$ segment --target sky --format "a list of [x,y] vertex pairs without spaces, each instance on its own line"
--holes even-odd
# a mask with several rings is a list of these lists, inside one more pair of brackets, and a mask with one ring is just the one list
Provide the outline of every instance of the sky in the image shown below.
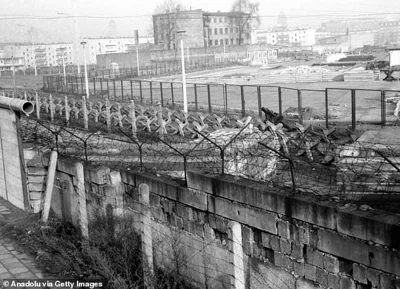
[[[110,19],[115,21],[117,36],[132,37],[135,29],[139,30],[139,35],[146,36],[151,30],[151,16],[157,7],[163,0],[67,0],[0,0],[0,42],[23,41],[29,42],[33,40],[28,32],[33,26],[36,32],[33,41],[37,42],[53,42],[72,41],[75,35],[74,14],[75,4],[79,19],[79,33],[82,38],[106,36],[109,30]],[[342,18],[349,15],[355,15],[359,16],[372,13],[376,17],[389,12],[391,18],[400,18],[400,6],[397,0],[337,0],[333,1],[321,0],[288,0],[270,1],[260,0],[260,9],[259,13],[262,23],[260,28],[266,28],[275,25],[280,11],[284,11],[288,19],[288,24],[293,27],[306,25],[317,26],[322,22]],[[201,9],[205,11],[230,11],[233,0],[180,0],[186,9]]]

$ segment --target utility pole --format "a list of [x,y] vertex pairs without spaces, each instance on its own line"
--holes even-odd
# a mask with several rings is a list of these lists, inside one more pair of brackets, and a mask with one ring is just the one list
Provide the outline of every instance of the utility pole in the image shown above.
[[178,33],[180,35],[181,39],[180,38],[181,46],[181,53],[182,79],[183,100],[184,108],[184,112],[187,113],[188,111],[187,94],[186,85],[185,66],[184,48],[183,43],[183,35],[186,31],[183,30],[175,32]]

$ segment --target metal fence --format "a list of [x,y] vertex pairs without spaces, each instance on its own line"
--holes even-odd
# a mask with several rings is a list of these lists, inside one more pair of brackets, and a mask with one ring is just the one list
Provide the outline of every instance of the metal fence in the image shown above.
[[[367,124],[384,126],[395,123],[397,119],[394,115],[396,104],[396,96],[400,91],[393,90],[336,88],[316,89],[298,89],[275,85],[240,85],[221,83],[189,83],[186,86],[188,106],[190,110],[211,113],[217,111],[226,114],[237,113],[243,116],[250,114],[262,115],[262,107],[266,107],[283,115],[289,115],[297,117],[300,123],[320,123],[328,127],[338,124],[345,125],[350,125],[353,130],[359,125]],[[94,78],[89,81],[90,98],[94,100],[102,100],[106,99],[114,101],[125,102],[133,100],[142,104],[152,104],[159,103],[163,106],[170,107],[177,109],[183,106],[183,90],[181,82],[174,82],[143,80],[123,80]],[[81,77],[67,77],[66,82],[59,76],[44,77],[44,92],[85,95],[85,79]]]

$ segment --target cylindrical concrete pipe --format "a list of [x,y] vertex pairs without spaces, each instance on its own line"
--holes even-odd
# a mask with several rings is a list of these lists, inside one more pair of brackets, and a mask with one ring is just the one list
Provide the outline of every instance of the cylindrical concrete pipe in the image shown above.
[[19,99],[0,96],[0,107],[3,108],[7,108],[13,111],[16,111],[21,112],[27,115],[28,115],[34,111],[34,106],[31,102]]

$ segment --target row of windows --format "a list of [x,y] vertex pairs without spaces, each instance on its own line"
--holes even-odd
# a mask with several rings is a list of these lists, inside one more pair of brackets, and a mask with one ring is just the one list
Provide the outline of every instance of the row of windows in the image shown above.
[[[233,28],[224,28],[226,29],[221,28],[217,29],[219,28],[214,28],[214,35],[216,35],[221,34],[219,35],[228,34],[233,34],[234,32],[239,33],[239,28],[236,27],[235,29]],[[211,36],[213,31],[210,27],[209,29],[209,33]]]
[[[213,46],[214,45],[216,46],[221,45],[221,46],[225,44],[226,45],[230,45],[239,44],[239,38],[235,38],[237,39],[217,39],[213,41],[214,40],[209,40],[209,46]],[[241,43],[244,43],[244,39],[242,37],[241,39]]]

